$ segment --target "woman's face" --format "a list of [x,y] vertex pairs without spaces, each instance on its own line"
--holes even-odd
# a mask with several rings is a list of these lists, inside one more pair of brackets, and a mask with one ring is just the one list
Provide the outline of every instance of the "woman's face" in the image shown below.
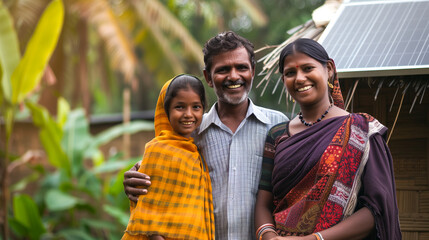
[[329,103],[328,87],[327,82],[332,73],[332,66],[330,62],[324,67],[321,63],[305,54],[298,52],[287,56],[285,59],[282,78],[287,90],[292,97],[296,101],[302,106],[308,106],[324,104],[325,102]]

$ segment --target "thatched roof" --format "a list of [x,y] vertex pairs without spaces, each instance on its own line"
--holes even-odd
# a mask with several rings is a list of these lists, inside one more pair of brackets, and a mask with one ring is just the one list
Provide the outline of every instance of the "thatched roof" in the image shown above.
[[[258,74],[264,76],[261,81],[257,84],[257,88],[263,87],[262,94],[264,94],[269,84],[274,84],[274,88],[272,94],[276,93],[278,89],[282,88],[278,103],[280,103],[284,94],[290,100],[290,95],[286,92],[278,71],[278,58],[283,47],[299,38],[310,38],[316,40],[318,40],[342,3],[342,0],[327,0],[324,5],[315,10],[312,15],[312,19],[301,25],[287,32],[293,35],[277,46],[270,46],[257,50],[257,52],[269,49],[273,49],[258,61],[263,63],[263,70]],[[427,88],[429,88],[429,82],[427,77],[423,76],[409,77],[411,76],[396,76],[395,77],[373,78],[354,79],[355,83],[353,88],[347,93],[346,102],[346,110],[354,96],[354,93],[359,82],[367,82],[371,86],[376,86],[377,88],[374,100],[376,100],[380,89],[384,87],[391,87],[396,88],[396,94],[392,100],[391,109],[398,93],[402,94],[402,99],[405,94],[410,91],[414,91],[414,99],[409,111],[410,114],[416,102],[420,102],[421,103]],[[293,103],[292,112],[295,110],[295,103]],[[287,105],[291,104],[292,101],[286,101]]]

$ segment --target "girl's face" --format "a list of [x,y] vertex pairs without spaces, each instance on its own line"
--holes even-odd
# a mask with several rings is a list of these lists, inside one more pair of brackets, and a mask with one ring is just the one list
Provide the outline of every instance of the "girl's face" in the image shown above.
[[172,98],[171,103],[169,109],[169,120],[172,127],[175,132],[185,137],[190,137],[192,132],[201,124],[203,113],[203,106],[200,98],[198,94],[194,92],[191,88],[186,89],[182,89],[178,91],[176,97]]
[[305,54],[298,52],[287,56],[285,59],[282,78],[287,90],[292,97],[294,99],[302,106],[307,106],[329,103],[328,80],[332,73],[333,67],[331,62],[328,62],[325,67],[321,63]]

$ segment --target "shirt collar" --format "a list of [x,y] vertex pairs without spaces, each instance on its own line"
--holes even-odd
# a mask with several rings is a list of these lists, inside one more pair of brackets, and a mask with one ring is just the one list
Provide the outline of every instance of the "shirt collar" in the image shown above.
[[[209,127],[212,123],[220,127],[223,125],[218,115],[216,108],[217,102],[211,107],[211,108],[209,112],[205,114],[204,115],[202,122],[199,128],[198,133],[199,134]],[[249,98],[249,104],[245,119],[246,119],[253,115],[257,118],[256,119],[265,124],[271,124],[271,120],[260,110],[258,106],[254,105],[254,103]]]

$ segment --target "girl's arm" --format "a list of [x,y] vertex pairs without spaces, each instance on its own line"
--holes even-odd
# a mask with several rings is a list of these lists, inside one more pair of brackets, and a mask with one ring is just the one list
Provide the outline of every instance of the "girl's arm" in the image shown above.
[[[264,224],[270,223],[275,225],[272,214],[273,210],[273,195],[270,191],[263,190],[259,189],[261,190],[258,190],[255,208],[255,228],[257,229]],[[267,240],[265,239],[270,239],[277,236],[275,233],[271,232],[267,232],[263,234],[262,239]]]

